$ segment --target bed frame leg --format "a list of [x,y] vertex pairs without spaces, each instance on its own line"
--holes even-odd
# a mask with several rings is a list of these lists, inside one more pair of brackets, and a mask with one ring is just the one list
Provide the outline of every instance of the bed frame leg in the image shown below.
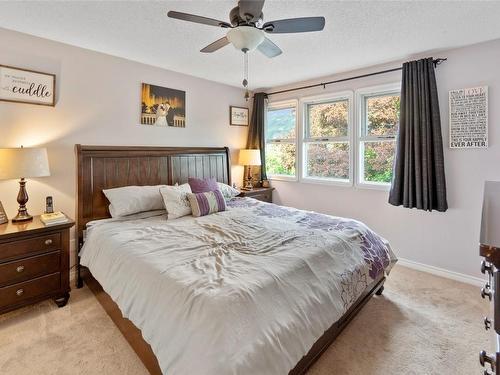
[[79,242],[79,246],[77,255],[76,276],[76,288],[79,289],[83,287],[83,280],[81,274],[80,256],[78,255],[82,245],[81,246],[81,242]]
[[384,285],[382,284],[378,290],[377,290],[375,294],[378,296],[382,295],[384,290]]
[[77,289],[79,289],[83,287],[83,280],[81,276],[80,268],[80,264],[78,264],[77,267],[77,274],[76,285]]
[[78,260],[77,268],[76,283],[76,288],[79,289],[83,287],[83,280],[81,276],[81,269],[79,259]]

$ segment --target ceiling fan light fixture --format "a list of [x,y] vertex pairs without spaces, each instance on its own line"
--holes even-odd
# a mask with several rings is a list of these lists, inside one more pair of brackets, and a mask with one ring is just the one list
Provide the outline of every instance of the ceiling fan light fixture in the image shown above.
[[263,42],[265,37],[263,31],[250,26],[240,26],[230,30],[227,34],[227,38],[233,45],[236,49],[241,50],[245,50],[249,52],[254,50]]

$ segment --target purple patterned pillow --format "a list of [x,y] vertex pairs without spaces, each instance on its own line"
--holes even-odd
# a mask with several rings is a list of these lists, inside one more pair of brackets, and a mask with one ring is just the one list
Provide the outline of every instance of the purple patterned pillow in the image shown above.
[[225,211],[226,207],[225,200],[219,189],[215,191],[206,192],[200,193],[188,193],[187,196],[191,206],[193,216],[198,217],[207,215],[218,212]]
[[192,193],[202,193],[212,191],[220,190],[217,183],[216,179],[214,177],[203,179],[201,179],[189,177],[188,182],[191,188]]

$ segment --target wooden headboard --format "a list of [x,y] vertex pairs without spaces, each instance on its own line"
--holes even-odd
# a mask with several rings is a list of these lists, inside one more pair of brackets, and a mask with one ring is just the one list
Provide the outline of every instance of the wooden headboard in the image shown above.
[[77,222],[78,240],[80,244],[86,224],[92,220],[101,219],[110,217],[108,209],[109,202],[101,190],[112,188],[134,185],[151,185],[183,183],[187,182],[189,176],[201,178],[214,177],[220,182],[231,184],[231,170],[229,150],[227,147],[214,148],[204,147],[147,147],[125,146],[91,146],[78,144],[75,146],[77,157]]

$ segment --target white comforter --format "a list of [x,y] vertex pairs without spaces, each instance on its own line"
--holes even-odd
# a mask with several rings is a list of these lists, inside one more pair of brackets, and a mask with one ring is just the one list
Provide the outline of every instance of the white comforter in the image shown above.
[[167,221],[165,215],[133,220],[105,220],[92,223],[87,232],[87,238],[81,253],[81,263],[87,267],[128,318],[138,327],[158,358],[162,373],[172,375],[287,374],[308,351],[312,345],[348,308],[379,273],[389,269],[395,259],[387,243],[359,222],[276,206],[245,198],[236,200],[227,211],[199,218],[188,217]]

